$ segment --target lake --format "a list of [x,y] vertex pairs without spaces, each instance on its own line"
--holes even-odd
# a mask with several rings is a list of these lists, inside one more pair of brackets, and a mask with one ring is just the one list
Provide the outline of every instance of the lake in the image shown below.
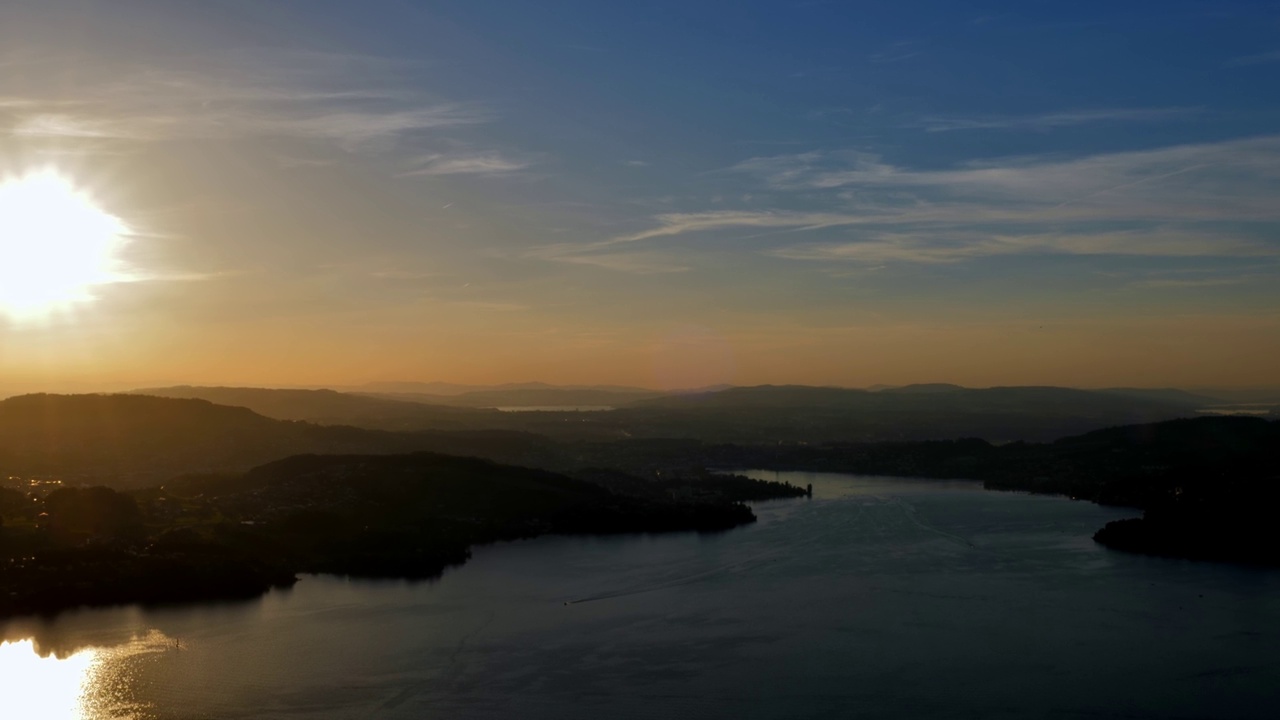
[[543,412],[554,413],[577,412],[600,412],[611,411],[615,409],[613,406],[595,405],[553,405],[549,406],[503,406],[492,408],[502,412]]
[[33,720],[49,718],[721,718],[1272,718],[1280,716],[1280,571],[1125,555],[1097,546],[1089,537],[1102,523],[1135,513],[1058,498],[982,491],[979,484],[825,474],[752,472],[752,476],[814,485],[814,498],[757,504],[758,524],[722,534],[538,539],[477,548],[471,561],[431,583],[362,582],[306,576],[295,587],[252,602],[150,610],[134,607],[76,611],[51,620],[23,619],[0,622],[0,716]]

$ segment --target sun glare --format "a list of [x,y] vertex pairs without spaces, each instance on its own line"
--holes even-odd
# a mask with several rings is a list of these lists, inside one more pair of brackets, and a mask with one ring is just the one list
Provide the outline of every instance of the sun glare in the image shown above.
[[124,279],[119,267],[118,254],[126,242],[128,229],[120,219],[104,211],[67,179],[53,170],[43,170],[0,182],[0,313],[16,320],[39,319],[93,299],[93,288]]
[[83,650],[63,659],[39,656],[35,651],[31,639],[17,642],[0,642],[0,674],[4,679],[0,686],[4,688],[3,706],[5,717],[16,717],[34,720],[72,720],[86,716],[84,699],[97,653],[93,650]]

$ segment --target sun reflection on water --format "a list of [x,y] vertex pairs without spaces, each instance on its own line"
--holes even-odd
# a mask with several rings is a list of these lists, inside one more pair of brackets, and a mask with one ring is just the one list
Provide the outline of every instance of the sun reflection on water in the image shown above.
[[4,716],[32,720],[80,720],[89,718],[84,700],[94,665],[99,661],[99,651],[95,649],[84,649],[64,658],[51,656],[42,657],[36,652],[33,640],[0,643],[0,686],[4,687],[2,704]]
[[86,647],[61,656],[44,652],[35,639],[0,641],[0,717],[27,720],[97,720],[101,718],[135,718],[145,703],[137,703],[133,687],[138,661],[156,653],[164,652],[176,645],[164,633],[153,630],[127,644],[111,647]]

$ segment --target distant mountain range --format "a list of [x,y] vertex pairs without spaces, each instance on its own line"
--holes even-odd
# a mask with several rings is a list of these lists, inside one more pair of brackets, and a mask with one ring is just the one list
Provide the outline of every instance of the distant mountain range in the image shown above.
[[929,396],[935,400],[946,395],[945,402],[962,399],[975,400],[1000,398],[1020,402],[1060,402],[1070,397],[1080,402],[1110,396],[1188,407],[1221,404],[1221,399],[1170,388],[1115,388],[1087,390],[1049,386],[1026,386],[971,388],[942,382],[891,387],[885,386],[867,390],[847,388],[796,385],[739,387],[713,392],[663,396],[671,398],[641,404],[650,406],[687,404],[691,402],[704,402],[711,396],[713,403],[746,405],[762,402],[775,405],[844,405],[865,402],[888,404],[882,398],[900,396]]
[[555,463],[556,447],[546,439],[525,433],[496,430],[439,430],[396,432],[268,418],[249,409],[216,404],[204,399],[166,398],[142,395],[44,395],[19,396],[0,401],[0,479],[9,476],[55,476],[72,481],[88,480],[120,486],[138,486],[183,473],[236,471],[298,453],[398,453],[424,451],[483,457],[517,464],[545,466]]
[[1171,403],[1204,407],[1224,404],[1225,400],[1218,396],[1201,393],[1195,393],[1173,388],[1131,388],[1121,387],[1104,389],[1096,391],[1108,394],[1167,402]]
[[799,386],[764,386],[729,389],[721,392],[641,401],[618,414],[635,416],[635,420],[683,417],[700,422],[702,433],[682,436],[709,436],[726,441],[736,441],[734,433],[756,432],[756,438],[815,442],[849,440],[914,440],[979,437],[992,441],[1044,441],[1103,427],[1195,416],[1203,402],[1168,391],[1135,392],[1082,390],[1053,387],[1002,387],[975,389],[946,385],[918,385],[877,391]]
[[[977,389],[931,383],[875,391],[814,386],[771,386],[741,387],[687,394],[654,394],[650,392],[547,387],[471,392],[449,397],[415,394],[377,395],[343,393],[327,390],[285,390],[193,387],[153,388],[137,392],[168,397],[193,398],[246,407],[270,418],[398,431],[503,429],[530,432],[570,441],[654,437],[678,437],[720,442],[805,442],[943,439],[970,436],[996,441],[1043,441],[1104,427],[1194,416],[1214,399],[1170,389],[1134,389],[1082,390],[1052,387],[1004,387]],[[567,414],[560,412],[508,413],[483,408],[508,406],[609,407],[611,411]]]
[[347,393],[330,390],[277,389],[242,387],[175,386],[134,390],[131,394],[183,399],[200,399],[217,404],[244,407],[262,415],[276,419],[302,421],[326,425],[346,425],[385,430],[474,429],[494,426],[497,422],[497,411],[439,405],[377,396]]
[[[141,394],[21,396],[0,401],[0,482],[9,476],[59,478],[72,487],[54,490],[36,507],[25,493],[0,487],[0,512],[26,528],[0,570],[0,614],[92,604],[253,596],[301,571],[421,578],[466,559],[469,544],[542,534],[726,529],[754,519],[735,492],[782,498],[802,491],[707,472],[706,468],[776,468],[983,480],[988,488],[1052,493],[1145,509],[1143,517],[1109,523],[1094,538],[1113,548],[1172,556],[1280,565],[1272,513],[1280,495],[1280,423],[1257,418],[1205,417],[1105,428],[1051,442],[992,444],[973,435],[1032,436],[1075,424],[1104,424],[1117,417],[1187,413],[1197,398],[1164,391],[1084,391],[1059,388],[967,388],[928,386],[879,391],[767,386],[644,401],[649,405],[598,413],[512,413],[432,406],[335,392],[238,388],[170,388],[170,392],[246,401],[282,415],[363,418],[378,422],[479,420],[559,429],[559,439],[506,429],[399,432],[281,419],[195,397],[172,398]],[[580,423],[625,434],[617,442],[574,442]],[[56,546],[76,534],[110,535],[109,544]],[[945,440],[882,442],[885,438],[957,432]],[[761,440],[714,444],[704,441],[717,435]],[[126,497],[104,488],[75,488],[83,483],[134,490]],[[31,522],[46,511],[48,533]],[[15,547],[59,550],[50,556]]]
[[663,393],[636,389],[619,390],[615,389],[545,387],[547,388],[514,388],[470,391],[452,395],[413,393],[361,393],[365,396],[445,406],[480,408],[533,407],[583,407],[614,408],[628,405],[641,400],[662,397]]
[[[1078,390],[1048,387],[970,388],[926,384],[878,391],[798,386],[758,386],[687,395],[633,396],[631,404],[600,412],[512,412],[424,403],[328,390],[180,387],[156,388],[119,395],[25,395],[0,401],[0,474],[117,478],[126,484],[183,472],[237,470],[298,453],[390,453],[429,451],[484,457],[501,462],[562,469],[574,466],[573,457],[608,464],[613,442],[682,437],[692,442],[754,444],[901,441],[976,437],[992,442],[1045,441],[1107,427],[1196,416],[1203,405],[1202,397],[1175,390]],[[554,405],[580,405],[584,399],[618,391],[529,388],[507,391]]]
[[335,388],[349,392],[368,394],[404,394],[438,396],[456,396],[469,393],[484,392],[492,393],[518,391],[594,391],[610,393],[655,395],[661,392],[639,387],[607,385],[573,385],[561,386],[541,382],[509,383],[494,385],[472,385],[437,382],[419,382],[385,381],[367,383],[363,385]]

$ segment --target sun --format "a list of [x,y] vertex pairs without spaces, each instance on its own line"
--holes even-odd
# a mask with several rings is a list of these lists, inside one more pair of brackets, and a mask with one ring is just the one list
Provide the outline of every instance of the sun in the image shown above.
[[39,319],[92,300],[96,286],[124,280],[119,254],[127,242],[129,231],[123,221],[100,208],[68,179],[51,168],[0,181],[0,314],[17,321]]

